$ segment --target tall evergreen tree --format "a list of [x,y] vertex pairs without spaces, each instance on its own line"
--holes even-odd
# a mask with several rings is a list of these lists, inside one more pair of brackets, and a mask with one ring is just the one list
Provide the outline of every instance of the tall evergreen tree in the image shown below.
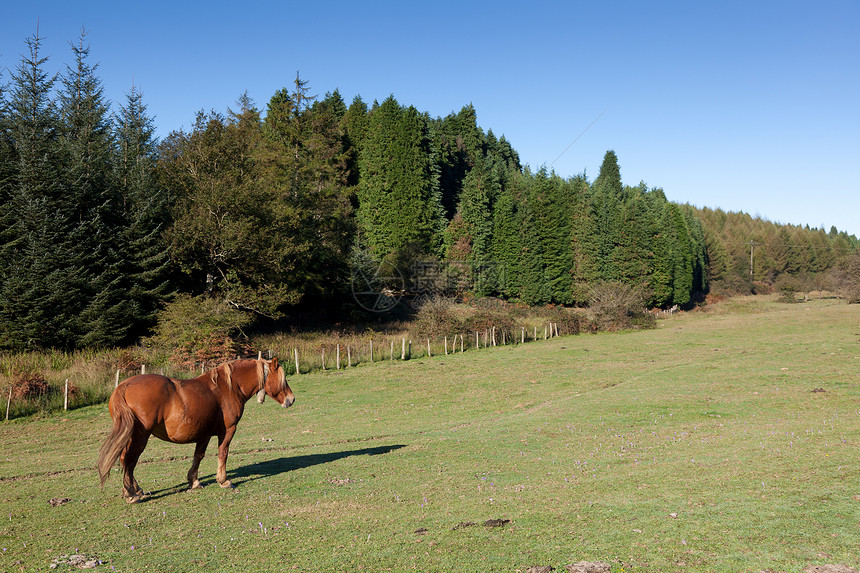
[[470,285],[477,293],[485,295],[491,294],[499,279],[497,266],[491,257],[491,240],[493,229],[492,208],[501,188],[494,173],[490,171],[483,158],[479,158],[476,164],[468,173],[465,178],[456,214],[446,230],[447,259],[452,260],[463,260],[468,262],[474,283]]
[[484,143],[486,138],[477,124],[476,113],[472,104],[464,107],[456,114],[452,113],[442,119],[432,121],[432,139],[438,162],[440,194],[442,205],[448,218],[455,212],[466,175],[485,155]]
[[573,185],[566,184],[556,175],[543,168],[531,180],[528,194],[525,198],[529,205],[529,211],[533,219],[534,232],[538,238],[537,247],[544,265],[542,280],[545,284],[543,295],[550,301],[558,303],[572,303],[571,286],[571,269],[573,265],[573,255],[568,244],[570,233],[570,211],[576,201]]
[[75,230],[72,217],[75,207],[66,201],[65,177],[63,172],[60,119],[51,95],[56,79],[43,70],[48,59],[40,54],[41,38],[35,36],[27,39],[29,54],[24,56],[13,74],[9,101],[8,136],[13,145],[13,165],[8,190],[8,208],[17,215],[5,235],[1,258],[4,265],[4,277],[0,290],[0,347],[13,348],[28,348],[44,346],[73,347],[80,331],[78,318],[86,305],[85,291],[87,280],[78,251],[70,242]]
[[690,301],[693,288],[693,248],[691,244],[689,233],[685,218],[680,207],[675,204],[669,204],[664,216],[663,225],[669,237],[669,255],[672,262],[672,303],[681,306],[687,305]]
[[571,286],[573,303],[584,305],[589,299],[589,292],[592,285],[601,280],[597,256],[598,252],[597,241],[599,236],[593,191],[594,190],[583,180],[581,199],[570,213],[570,235],[569,242],[572,255]]
[[643,193],[647,190],[643,182],[638,187],[626,189],[620,209],[620,216],[616,243],[611,255],[613,269],[617,269],[617,275],[616,279],[630,286],[642,286],[647,281],[648,271],[652,263],[649,230],[649,219]]
[[402,108],[391,95],[370,116],[367,135],[360,159],[359,207],[357,213],[361,240],[379,260],[390,258],[402,267],[423,255],[436,253],[441,245],[443,217],[436,176],[434,171],[426,120],[414,107]]
[[95,74],[97,65],[88,64],[89,46],[85,44],[86,32],[82,32],[78,42],[72,45],[74,65],[68,67],[61,80],[62,88],[59,93],[60,114],[62,123],[63,173],[67,179],[65,197],[71,221],[70,233],[72,260],[80,262],[85,273],[83,288],[86,304],[79,317],[80,338],[77,343],[86,346],[104,346],[126,341],[133,324],[128,293],[123,287],[122,265],[125,255],[121,241],[124,224],[122,219],[120,196],[112,178],[112,135],[108,104],[105,100],[101,83]]
[[[15,176],[15,166],[16,162],[14,150],[14,142],[11,131],[11,120],[5,82],[2,69],[0,69],[0,271],[7,268],[7,263],[4,254],[8,245],[14,244],[15,214],[12,209],[13,187]],[[0,272],[0,291],[4,280],[4,272]]]
[[366,136],[368,119],[368,107],[358,95],[353,100],[340,121],[341,128],[344,134],[348,177],[347,184],[353,188],[357,187],[360,176],[359,167],[359,159],[362,147]]
[[682,209],[684,216],[689,237],[692,261],[692,274],[691,299],[708,292],[708,273],[707,269],[708,265],[707,251],[704,231],[701,222],[695,214],[693,208],[689,205],[684,205]]
[[599,174],[592,187],[592,194],[594,221],[596,232],[595,242],[596,250],[595,257],[598,273],[601,280],[612,281],[620,279],[620,270],[617,266],[617,260],[612,256],[620,240],[621,224],[621,209],[623,201],[623,188],[616,154],[611,150],[606,152]]
[[522,286],[522,278],[520,266],[520,254],[521,246],[520,231],[521,225],[517,202],[509,185],[501,190],[493,211],[493,228],[491,244],[491,251],[494,262],[497,266],[499,288],[498,293],[509,298],[518,297]]
[[658,188],[648,191],[645,195],[646,210],[648,221],[651,261],[648,271],[648,287],[651,297],[649,304],[656,307],[667,307],[672,305],[674,264],[672,254],[672,235],[666,221],[666,212],[669,205],[663,190]]
[[[551,288],[547,276],[546,254],[541,236],[542,224],[535,207],[540,208],[532,201],[525,200],[520,205],[521,222],[520,237],[519,268],[521,275],[521,287],[519,295],[523,302],[530,305],[539,305],[548,303],[551,299]],[[527,184],[532,184],[534,180],[529,180]]]
[[172,267],[167,246],[166,234],[170,223],[168,193],[159,185],[157,172],[158,146],[153,119],[148,115],[141,91],[133,85],[114,120],[114,179],[122,194],[122,214],[125,225],[122,241],[123,262],[122,269],[129,304],[130,322],[133,326],[128,335],[137,336],[144,334],[155,325],[157,314],[161,304],[172,291]]

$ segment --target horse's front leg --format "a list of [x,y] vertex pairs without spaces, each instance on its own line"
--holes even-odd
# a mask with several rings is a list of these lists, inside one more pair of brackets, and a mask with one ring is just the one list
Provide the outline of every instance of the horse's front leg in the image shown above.
[[222,488],[232,488],[233,486],[226,476],[226,464],[230,443],[236,430],[236,425],[227,428],[224,435],[219,437],[218,462],[218,467],[216,475],[216,480]]
[[187,474],[187,478],[189,485],[189,490],[198,489],[203,487],[198,480],[198,470],[201,462],[205,455],[205,451],[212,436],[208,436],[198,442],[197,442],[192,462],[192,465]]

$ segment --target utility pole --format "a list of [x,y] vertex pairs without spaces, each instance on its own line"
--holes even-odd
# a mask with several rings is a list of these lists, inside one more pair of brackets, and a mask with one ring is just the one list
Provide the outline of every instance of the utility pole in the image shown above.
[[750,277],[752,281],[754,277],[754,246],[757,244],[753,242],[755,241],[750,240],[749,244],[750,250]]

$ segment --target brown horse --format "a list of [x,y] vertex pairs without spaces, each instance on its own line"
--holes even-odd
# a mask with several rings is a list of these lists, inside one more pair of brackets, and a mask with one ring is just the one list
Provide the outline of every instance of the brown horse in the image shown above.
[[102,487],[118,457],[123,473],[123,495],[129,503],[139,502],[144,494],[133,475],[134,469],[151,435],[173,443],[197,443],[192,463],[187,475],[190,490],[202,487],[197,478],[199,466],[212,435],[218,437],[218,465],[216,480],[223,487],[234,487],[225,475],[228,450],[247,401],[255,394],[261,404],[267,394],[286,408],[294,402],[294,396],[286,380],[283,368],[274,360],[241,359],[222,364],[197,378],[181,380],[150,374],[131,377],[119,385],[111,395],[109,407],[114,426],[99,451],[98,470]]

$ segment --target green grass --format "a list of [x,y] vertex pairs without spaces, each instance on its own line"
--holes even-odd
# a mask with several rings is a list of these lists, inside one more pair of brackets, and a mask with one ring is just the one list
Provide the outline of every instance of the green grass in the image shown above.
[[[138,571],[386,571],[524,571],[532,565],[562,566],[581,560],[612,562],[612,571],[800,571],[808,564],[839,563],[860,568],[860,327],[860,306],[829,300],[781,306],[768,299],[746,299],[660,321],[657,330],[557,338],[537,343],[303,375],[290,379],[298,401],[290,410],[249,402],[232,447],[227,474],[239,488],[224,492],[214,482],[214,442],[200,469],[204,490],[187,493],[184,480],[193,448],[151,440],[136,474],[151,498],[131,507],[121,500],[118,472],[101,492],[93,464],[110,419],[103,404],[33,420],[15,420],[0,426],[0,571],[43,571],[61,554],[83,553],[105,561],[97,570]],[[510,519],[504,527],[484,527],[488,519]],[[47,502],[60,496],[73,500],[56,508]]]

